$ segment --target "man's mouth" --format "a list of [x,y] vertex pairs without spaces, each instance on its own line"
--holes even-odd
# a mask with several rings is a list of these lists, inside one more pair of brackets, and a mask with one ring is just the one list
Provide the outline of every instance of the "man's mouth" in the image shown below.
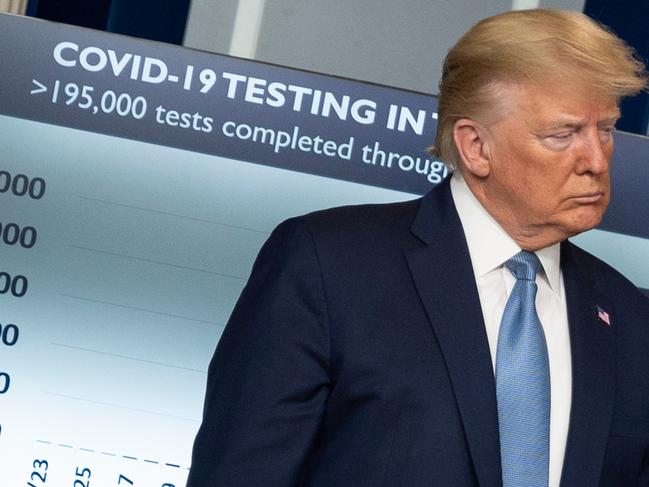
[[577,203],[582,204],[593,204],[598,202],[605,197],[604,192],[591,192],[593,193],[588,193],[577,196],[573,198]]

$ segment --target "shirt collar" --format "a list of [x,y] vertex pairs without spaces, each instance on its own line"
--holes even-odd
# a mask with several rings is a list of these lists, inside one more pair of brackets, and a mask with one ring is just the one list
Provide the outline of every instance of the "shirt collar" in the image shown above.
[[[454,202],[463,227],[476,279],[499,267],[521,250],[519,246],[484,208],[469,188],[459,171],[455,171],[451,180],[451,191]],[[560,244],[557,243],[536,252],[542,265],[547,280],[555,293],[560,294],[561,273],[560,268]]]

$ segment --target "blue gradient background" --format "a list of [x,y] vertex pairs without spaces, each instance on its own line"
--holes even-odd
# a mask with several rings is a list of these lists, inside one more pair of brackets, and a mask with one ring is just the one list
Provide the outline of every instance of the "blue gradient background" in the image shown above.
[[415,195],[248,163],[0,116],[4,169],[47,179],[47,193],[38,201],[1,194],[2,219],[38,228],[38,243],[32,250],[2,246],[0,252],[1,269],[29,277],[29,292],[23,299],[2,296],[2,318],[21,325],[19,345],[2,351],[2,368],[12,372],[11,393],[1,398],[3,434],[0,449],[2,478],[17,486],[28,480],[32,460],[44,456],[51,463],[47,485],[71,485],[75,466],[92,468],[96,485],[113,485],[118,474],[145,477],[150,484],[172,482],[182,486],[189,466],[192,441],[200,421],[207,365],[226,321],[243,286],[259,248],[277,223],[290,216],[334,205],[407,199]]

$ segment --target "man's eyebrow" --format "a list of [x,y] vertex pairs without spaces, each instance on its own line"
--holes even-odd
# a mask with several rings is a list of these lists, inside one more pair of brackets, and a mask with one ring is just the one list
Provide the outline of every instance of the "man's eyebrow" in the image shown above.
[[565,118],[557,120],[547,126],[547,130],[554,130],[564,128],[579,128],[583,127],[586,123],[586,121],[581,119],[571,118]]
[[613,110],[609,111],[602,116],[598,122],[598,124],[615,123],[621,118],[621,110],[617,107]]
[[[586,125],[587,121],[583,119],[575,118],[569,116],[565,116],[548,125],[547,130],[554,130],[563,128],[572,129],[578,129]],[[619,110],[615,110],[608,113],[602,118],[597,121],[597,125],[599,126],[611,124],[615,124],[621,117],[621,113]]]
[[612,113],[608,116],[599,120],[597,125],[604,125],[613,124],[613,125],[621,118],[621,114],[619,111]]

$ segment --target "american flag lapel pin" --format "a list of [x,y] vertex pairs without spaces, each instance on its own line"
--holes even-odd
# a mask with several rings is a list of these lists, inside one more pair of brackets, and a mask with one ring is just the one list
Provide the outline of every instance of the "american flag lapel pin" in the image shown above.
[[611,318],[608,312],[607,312],[602,308],[598,305],[596,305],[596,311],[598,320],[607,326],[611,326]]

